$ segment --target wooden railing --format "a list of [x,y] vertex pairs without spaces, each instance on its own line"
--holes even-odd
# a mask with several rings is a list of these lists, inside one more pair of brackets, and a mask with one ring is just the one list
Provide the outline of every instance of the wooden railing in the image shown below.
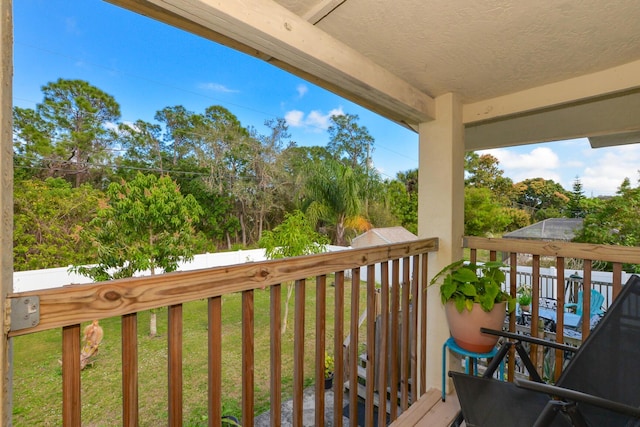
[[[465,237],[464,246],[470,249],[471,262],[477,261],[479,250],[489,250],[489,260],[496,260],[503,256],[503,261],[510,266],[506,286],[511,295],[515,297],[518,284],[518,255],[527,254],[531,256],[532,294],[532,301],[529,325],[525,328],[515,324],[517,313],[512,313],[509,318],[509,330],[527,333],[532,336],[548,338],[559,342],[577,345],[589,335],[591,323],[587,319],[591,319],[590,304],[590,292],[583,292],[582,322],[577,332],[581,339],[565,338],[565,314],[562,308],[567,301],[565,295],[565,284],[569,277],[565,277],[566,261],[571,258],[581,260],[583,265],[581,282],[583,289],[591,289],[596,287],[592,281],[592,266],[595,261],[604,261],[612,264],[611,296],[614,300],[621,290],[623,274],[623,264],[640,264],[640,248],[564,242],[549,242],[513,239],[500,239],[473,237]],[[556,272],[554,296],[558,308],[554,334],[540,327],[539,306],[542,284],[540,272],[542,259],[556,267]],[[514,378],[515,364],[515,356],[512,352],[509,358],[508,371],[508,378]],[[537,349],[532,349],[531,358],[535,365],[542,369],[541,355]],[[553,376],[556,380],[562,371],[563,363],[555,363]],[[563,353],[558,349],[555,354],[555,360],[563,360]],[[538,372],[542,376],[544,372]]]
[[[325,321],[327,276],[332,276],[335,286],[335,319],[333,324],[335,369],[335,405],[333,425],[342,426],[343,383],[357,384],[359,351],[366,343],[366,396],[365,425],[373,426],[375,390],[389,390],[389,396],[399,396],[400,411],[395,403],[386,407],[386,393],[381,393],[379,413],[389,412],[392,421],[424,392],[425,376],[420,367],[425,366],[427,259],[429,253],[437,251],[438,239],[426,239],[413,242],[271,261],[121,280],[14,294],[7,297],[12,302],[39,301],[33,306],[40,319],[26,325],[11,322],[10,337],[58,328],[62,328],[62,425],[80,427],[82,406],[80,364],[81,323],[121,315],[122,395],[122,424],[128,426],[139,425],[138,373],[145,368],[144,360],[138,359],[137,324],[139,312],[168,306],[168,398],[168,425],[179,426],[183,424],[183,320],[183,303],[203,299],[208,301],[208,379],[208,423],[213,426],[221,426],[222,406],[222,297],[234,293],[242,294],[242,377],[239,382],[242,388],[242,426],[252,426],[254,421],[254,351],[254,290],[268,288],[270,293],[270,326],[264,331],[270,335],[270,399],[271,425],[280,425],[282,397],[281,283],[294,282],[293,424],[302,426],[305,346],[305,293],[310,278],[315,278],[315,352],[315,408],[316,425],[324,425],[324,396],[323,383],[327,328]],[[358,343],[358,316],[364,309],[360,304],[361,267],[366,281],[366,308],[368,312],[366,323],[366,341]],[[382,311],[378,329],[380,348],[376,348],[375,292],[380,286]],[[348,378],[344,372],[342,343],[348,333],[352,336],[347,360],[350,366]],[[358,395],[350,392],[350,420],[357,419]],[[345,319],[345,291],[351,294],[350,320]],[[388,338],[395,344],[399,339],[411,345],[389,345]],[[377,370],[390,375],[378,375],[378,384],[373,385]],[[401,360],[400,368],[387,360]],[[375,366],[376,352],[383,363]]]

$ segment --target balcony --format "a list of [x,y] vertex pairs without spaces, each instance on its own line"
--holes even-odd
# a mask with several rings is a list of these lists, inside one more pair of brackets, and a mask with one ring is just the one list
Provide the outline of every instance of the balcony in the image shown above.
[[[237,388],[241,388],[241,424],[252,427],[256,414],[256,380],[267,382],[271,425],[279,425],[283,400],[283,367],[292,374],[293,425],[303,425],[303,397],[306,385],[313,384],[315,400],[315,425],[343,425],[343,416],[367,426],[384,425],[384,417],[374,416],[385,412],[393,425],[448,425],[457,412],[455,395],[440,403],[440,387],[429,387],[429,378],[439,378],[441,361],[432,355],[440,354],[441,344],[430,332],[446,326],[427,325],[429,310],[438,307],[439,301],[428,303],[434,293],[427,292],[429,260],[437,256],[438,239],[425,239],[413,242],[287,259],[83,285],[73,285],[58,289],[10,294],[12,306],[37,302],[38,321],[13,322],[9,335],[13,337],[53,329],[62,330],[61,423],[66,426],[81,426],[83,404],[80,363],[81,323],[97,319],[121,317],[121,383],[122,405],[120,413],[111,414],[114,423],[131,426],[145,423],[139,391],[139,374],[149,367],[139,356],[137,326],[139,313],[167,306],[167,389],[156,392],[167,396],[167,424],[177,427],[184,424],[183,367],[183,310],[188,310],[190,302],[204,300],[207,306],[207,360],[200,363],[206,365],[207,391],[201,397],[208,407],[208,425],[221,426],[223,385],[222,362],[228,351],[222,344],[223,327],[240,328],[242,347]],[[582,285],[585,289],[592,287],[592,261],[599,260],[613,263],[611,295],[614,299],[622,287],[622,264],[640,262],[640,249],[636,248],[468,237],[464,242],[474,260],[483,249],[491,260],[505,252],[510,263],[507,287],[515,296],[518,278],[518,253],[531,255],[531,282],[541,284],[541,265],[548,262],[556,266],[555,295],[559,307],[565,302],[565,264],[568,257],[583,260]],[[564,335],[539,329],[539,300],[542,286],[534,286],[529,326],[517,325],[515,313],[505,320],[509,329],[564,342]],[[284,356],[281,329],[284,286],[293,283],[293,352]],[[335,402],[348,402],[349,410],[343,415],[343,405],[335,404],[331,415],[325,415],[324,360],[327,350],[336,360],[333,391]],[[223,322],[222,299],[233,294],[240,294],[240,323],[228,326]],[[256,324],[255,299],[257,292],[268,293],[269,307],[268,324]],[[256,360],[268,351],[269,378],[256,378]],[[255,336],[269,333],[269,350],[256,349]],[[510,357],[507,377],[513,378],[517,371],[515,357]],[[564,330],[564,317],[561,313],[556,320],[556,331]],[[584,322],[579,332],[583,338],[589,333],[589,324]],[[589,314],[589,300],[585,297],[583,310]],[[556,364],[553,376],[559,375],[562,365]],[[313,333],[304,325],[313,323]],[[333,304],[328,303],[327,293],[332,296]],[[540,362],[533,353],[534,364]]]

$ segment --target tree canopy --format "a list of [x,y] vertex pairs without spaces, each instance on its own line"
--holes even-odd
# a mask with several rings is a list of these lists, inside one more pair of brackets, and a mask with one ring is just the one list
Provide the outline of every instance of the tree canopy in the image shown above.
[[97,253],[97,266],[76,266],[76,271],[97,281],[128,277],[132,277],[135,273],[148,270],[153,274],[159,269],[165,272],[175,271],[180,261],[192,259],[195,240],[195,225],[203,211],[192,195],[183,196],[176,183],[167,176],[159,177],[139,173],[131,182],[110,183],[107,192],[108,201],[101,207],[87,229],[83,230],[82,235],[92,243]]
[[[293,221],[299,210],[315,231],[344,246],[357,234],[371,228],[401,225],[417,234],[418,210],[418,170],[401,171],[392,179],[383,179],[370,158],[376,142],[356,114],[332,115],[325,146],[306,146],[292,140],[286,120],[274,117],[265,121],[262,130],[246,126],[228,109],[214,104],[195,112],[180,104],[159,108],[152,121],[139,120],[120,122],[120,106],[112,96],[82,80],[59,79],[42,86],[43,99],[34,109],[14,107],[15,241],[16,268],[21,269],[88,263],[103,264],[92,273],[101,278],[124,276],[139,268],[172,269],[166,262],[189,256],[182,245],[171,241],[181,234],[172,227],[183,227],[193,252],[254,246],[287,220]],[[587,231],[583,238],[606,240],[596,232],[597,223],[617,231],[606,241],[634,245],[633,222],[621,218],[613,225],[635,190],[626,182],[611,202],[584,196],[578,177],[571,193],[552,180],[532,178],[515,183],[504,175],[496,156],[468,152],[465,158],[465,233],[476,235],[498,235],[552,216],[584,217]],[[183,217],[181,224],[161,223],[152,231],[138,220],[141,213]],[[115,241],[115,219],[132,225],[121,244]],[[156,243],[135,248],[149,260],[140,262],[132,254],[133,240],[158,239]],[[183,198],[175,203],[177,211],[170,213],[169,195]],[[160,252],[159,245],[167,246],[172,254]],[[186,217],[178,205],[191,212]],[[127,228],[118,224],[118,233]],[[160,230],[173,230],[163,235]]]

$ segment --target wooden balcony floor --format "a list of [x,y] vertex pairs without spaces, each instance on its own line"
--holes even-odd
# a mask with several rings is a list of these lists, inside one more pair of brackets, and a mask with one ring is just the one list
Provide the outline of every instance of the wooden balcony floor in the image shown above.
[[393,423],[392,422],[391,427],[405,427],[414,426],[437,427],[448,427],[454,420],[460,408],[457,395],[453,393],[448,395],[446,401],[442,403],[440,390],[432,389],[425,394]]

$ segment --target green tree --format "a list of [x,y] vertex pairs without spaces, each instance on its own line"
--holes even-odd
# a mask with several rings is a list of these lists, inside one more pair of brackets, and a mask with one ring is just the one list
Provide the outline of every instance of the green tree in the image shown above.
[[19,271],[60,267],[72,264],[83,264],[96,261],[89,240],[80,238],[81,229],[94,218],[100,200],[104,198],[104,194],[86,184],[76,188],[62,178],[49,178],[44,181],[36,180],[16,180],[14,188],[14,233],[13,237],[14,255],[14,270]]
[[[329,243],[326,237],[316,232],[311,224],[301,211],[297,210],[292,213],[286,214],[283,222],[277,226],[271,231],[265,231],[259,243],[260,247],[265,248],[265,254],[268,259],[279,259],[298,256],[321,253],[326,251],[326,245]],[[287,287],[287,296],[285,306],[285,310],[281,333],[285,334],[287,323],[289,302],[292,294],[293,287],[290,283]]]
[[194,159],[194,139],[199,138],[193,128],[199,123],[199,118],[195,117],[195,114],[179,104],[178,106],[168,107],[156,112],[155,119],[163,124],[164,130],[164,146],[168,162],[174,168],[178,167],[188,158]]
[[586,213],[582,209],[582,201],[585,199],[582,184],[579,178],[576,177],[573,184],[573,189],[569,196],[569,201],[567,204],[567,216],[570,218],[583,218]]
[[160,125],[147,122],[138,119],[134,124],[129,124],[121,123],[118,128],[118,138],[121,145],[126,152],[116,160],[119,167],[119,176],[126,180],[134,178],[137,172],[130,172],[142,169],[159,174],[164,173],[163,164],[164,148],[161,138],[161,129]]
[[110,149],[115,140],[115,134],[110,128],[120,117],[120,107],[112,96],[82,80],[69,80],[61,78],[42,87],[44,97],[43,102],[37,105],[36,110],[14,109],[14,127],[15,143],[22,147],[18,150],[36,164],[30,165],[45,170],[47,176],[61,176],[71,181],[77,187],[94,175],[93,181],[98,182],[104,177],[104,167],[111,164],[113,155]]
[[[603,201],[600,208],[585,217],[583,227],[576,237],[575,241],[590,243],[632,246],[640,246],[640,186],[635,188],[631,187],[629,179],[625,179],[619,188],[615,196]],[[630,266],[624,266],[629,271],[640,272],[640,263]]]
[[16,179],[28,179],[34,177],[47,176],[41,172],[49,170],[46,166],[49,162],[54,148],[52,143],[54,136],[55,130],[52,123],[46,121],[33,109],[14,107],[13,112],[14,163]]
[[501,232],[508,226],[511,221],[510,217],[503,207],[498,204],[490,190],[487,188],[467,187],[465,190],[465,234],[476,236],[484,236],[492,233]]
[[[184,197],[176,183],[167,176],[159,178],[153,175],[144,175],[140,173],[132,181],[110,184],[107,190],[108,204],[100,208],[95,219],[91,221],[90,226],[83,234],[96,247],[98,264],[94,266],[75,266],[74,270],[97,281],[131,277],[137,272],[149,270],[153,276],[160,270],[164,272],[175,271],[180,261],[193,259],[195,239],[194,225],[203,211],[191,194]],[[155,313],[151,314],[150,335],[155,336]]]
[[367,230],[370,224],[361,214],[361,202],[359,198],[358,181],[352,168],[334,160],[330,160],[313,166],[308,172],[306,184],[306,194],[309,204],[305,213],[311,222],[325,227],[333,232],[335,245],[345,245],[347,230]]
[[489,154],[478,155],[476,152],[467,152],[465,156],[465,169],[466,173],[465,186],[469,187],[486,188],[490,189],[498,201],[502,204],[507,204],[513,195],[513,183],[511,179],[503,176],[504,171],[499,168],[499,161],[493,156]]
[[265,254],[268,259],[279,259],[298,256],[321,253],[326,251],[326,246],[329,242],[327,237],[316,232],[311,224],[300,210],[296,210],[292,213],[286,213],[283,222],[270,231],[265,231],[259,243],[260,247],[265,248]]
[[535,178],[531,179],[527,179],[518,183],[514,186],[516,194],[516,201],[521,208],[529,210],[536,221],[540,221],[547,218],[560,216],[560,213],[564,211],[569,201],[568,194],[561,185],[551,180],[546,180],[542,178]]
[[330,138],[327,148],[330,153],[337,159],[342,160],[353,169],[364,169],[370,164],[371,154],[374,149],[374,139],[369,133],[366,127],[358,125],[359,116],[351,114],[335,115],[330,118],[332,123],[327,130],[329,134]]
[[390,210],[393,214],[400,222],[403,227],[417,235],[418,207],[418,170],[414,169],[404,172],[398,172],[396,179],[387,183],[387,192],[390,198]]

